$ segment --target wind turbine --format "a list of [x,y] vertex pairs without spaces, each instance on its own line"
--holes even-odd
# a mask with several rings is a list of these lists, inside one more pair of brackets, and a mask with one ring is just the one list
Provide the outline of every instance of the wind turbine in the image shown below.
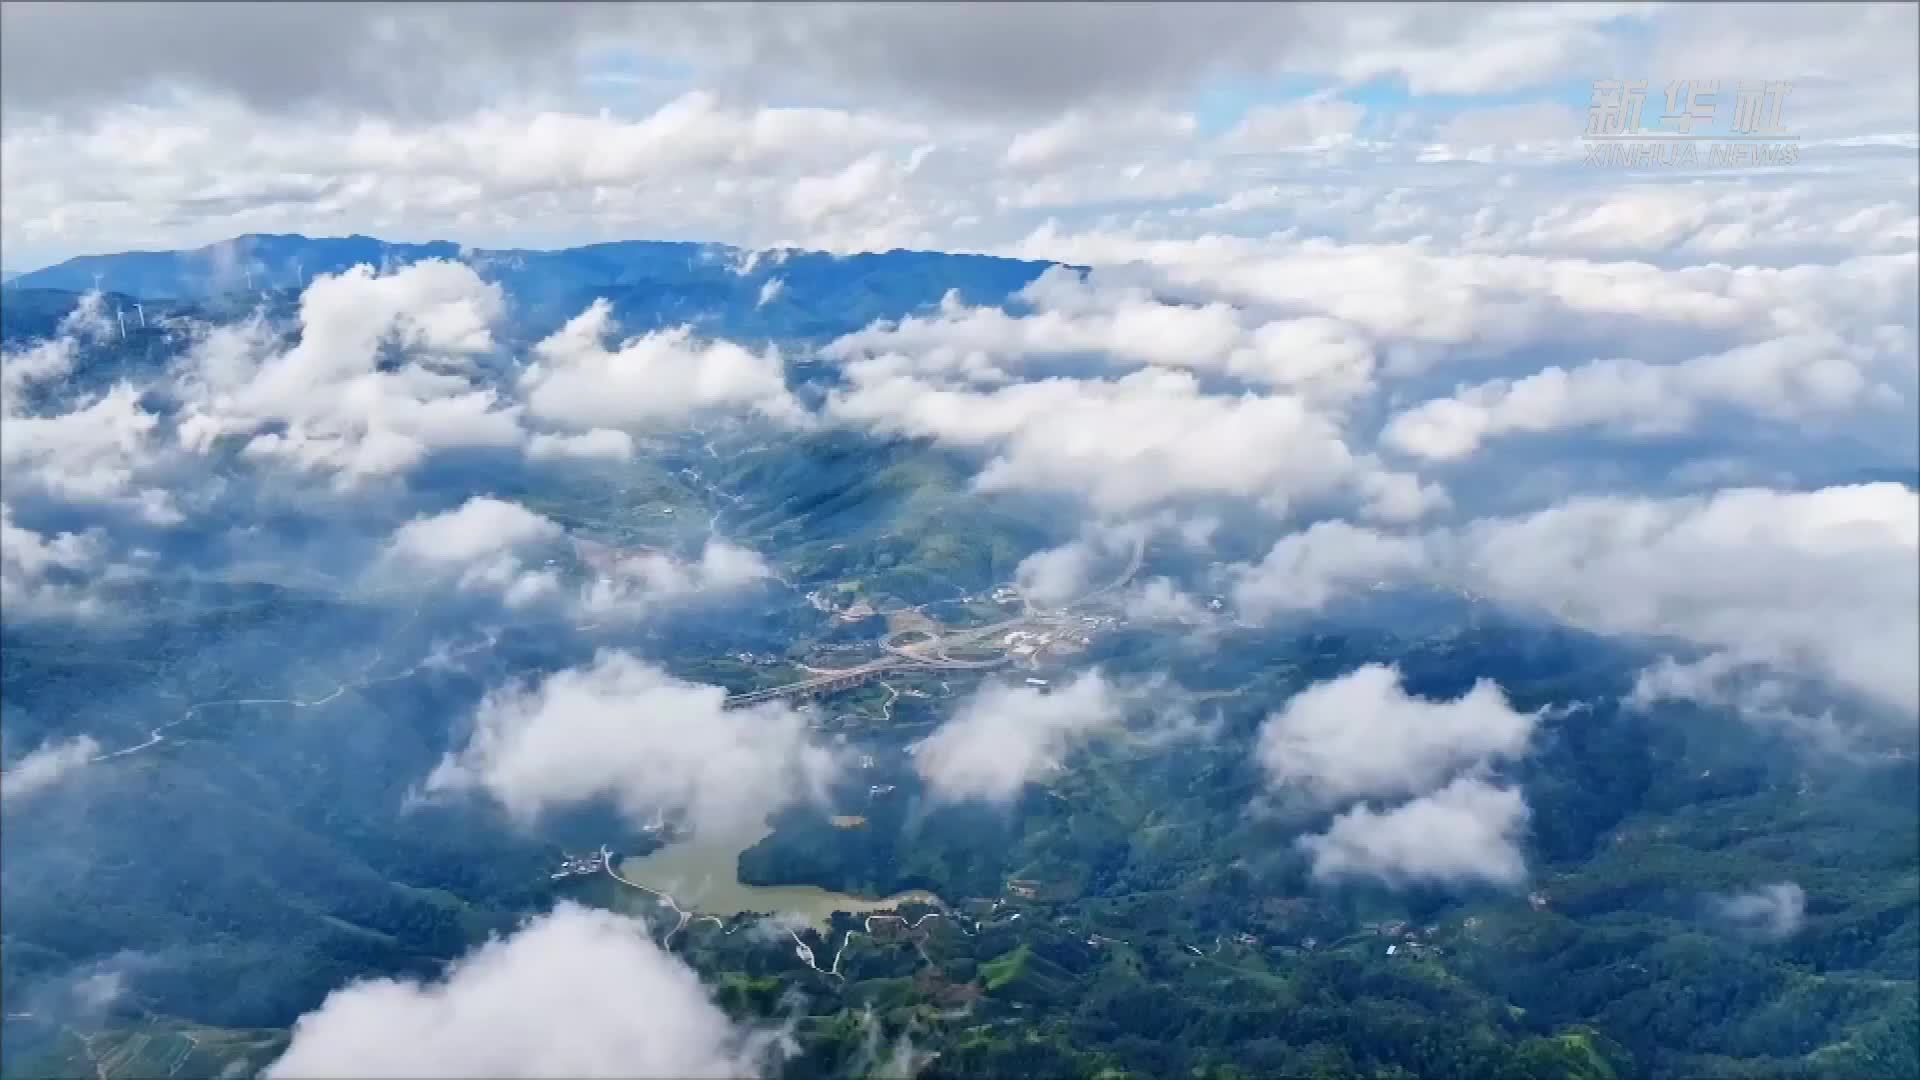
[[118,322],[120,339],[124,341],[126,337],[126,332],[124,322],[124,310],[116,306],[116,317]]
[[144,316],[144,309],[142,304],[136,303],[136,308],[139,318],[139,324],[141,329],[146,329],[146,322]]

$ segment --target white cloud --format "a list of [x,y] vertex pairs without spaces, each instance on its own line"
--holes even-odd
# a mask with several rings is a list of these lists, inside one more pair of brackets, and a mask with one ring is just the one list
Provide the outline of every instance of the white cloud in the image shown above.
[[1857,254],[1830,264],[1763,266],[1715,263],[1668,268],[1645,262],[1614,262],[1508,253],[1459,252],[1415,238],[1407,243],[1355,243],[1320,237],[1222,235],[1164,236],[1141,230],[1106,229],[1071,234],[1052,226],[1037,230],[1013,249],[1024,255],[1112,266],[1137,262],[1134,272],[1160,289],[1244,306],[1308,311],[1354,328],[1366,341],[1387,342],[1407,357],[1387,366],[1411,371],[1459,349],[1470,355],[1500,355],[1539,341],[1601,343],[1625,318],[1650,327],[1711,333],[1737,345],[1838,328],[1913,325],[1917,260],[1910,254]]
[[1385,534],[1339,521],[1325,521],[1279,540],[1259,562],[1239,571],[1232,594],[1236,609],[1246,618],[1261,619],[1283,611],[1317,611],[1343,592],[1384,580],[1397,579],[1424,568],[1429,557],[1419,539]]
[[1422,161],[1492,161],[1516,158],[1548,161],[1581,156],[1577,138],[1585,132],[1587,116],[1562,104],[1524,103],[1463,110],[1441,123],[1419,155]]
[[1280,74],[1329,77],[1348,84],[1399,76],[1417,93],[1507,92],[1556,76],[1567,63],[1612,54],[1623,31],[1611,20],[1638,22],[1644,10],[1616,5],[1570,5],[1539,9],[1481,8],[1468,20],[1437,20],[1417,6],[1381,5],[1354,12],[1313,7],[1204,3],[1123,5],[1098,9],[1052,3],[1007,6],[966,18],[946,10],[852,5],[786,10],[746,28],[707,23],[696,40],[710,44],[732,73],[778,66],[788,86],[913,100],[971,116],[1104,107],[1163,99],[1221,81],[1259,85]]
[[103,295],[96,290],[81,295],[72,310],[62,317],[51,336],[29,345],[0,352],[0,407],[6,415],[13,415],[18,395],[30,386],[66,376],[73,370],[79,348],[83,341],[99,342],[106,339],[110,332]]
[[1021,316],[990,306],[966,307],[949,298],[935,314],[879,322],[831,343],[826,353],[847,362],[875,356],[906,357],[922,372],[968,374],[987,382],[1007,378],[1006,372],[1053,356],[1093,356],[1123,369],[1144,364],[1222,374],[1263,386],[1292,390],[1321,403],[1340,404],[1371,391],[1374,356],[1370,344],[1351,327],[1333,319],[1311,316],[1261,321],[1224,302],[1185,304],[1163,302],[1148,290],[1096,272],[1086,277],[1066,267],[1053,267],[1022,289],[1017,298],[1035,309]]
[[1280,542],[1263,562],[1242,571],[1236,601],[1249,614],[1318,607],[1332,596],[1373,579],[1448,585],[1598,632],[1684,641],[1723,656],[1725,666],[1757,665],[1822,681],[1911,718],[1920,709],[1910,658],[1920,652],[1920,559],[1920,493],[1894,482],[1803,491],[1739,488],[1680,498],[1615,495],[1577,497],[1523,516],[1481,518],[1451,529],[1403,536],[1328,522]]
[[1912,657],[1920,654],[1920,561],[1920,494],[1898,484],[1882,483],[1799,492],[1735,488],[1704,497],[1665,500],[1623,496],[1579,498],[1525,517],[1478,521],[1462,529],[1459,542],[1469,586],[1503,601],[1541,607],[1570,623],[1602,632],[1674,637],[1728,653],[1734,658],[1822,679],[1910,716],[1920,711],[1920,689],[1912,677]]
[[1687,661],[1664,655],[1639,673],[1625,703],[1631,707],[1646,709],[1664,702],[1681,701],[1734,711],[1750,722],[1794,736],[1814,747],[1843,758],[1860,748],[1861,742],[1879,742],[1878,717],[1858,715],[1852,708],[1835,709],[1830,701],[1818,705],[1805,679],[1784,675],[1777,670],[1721,650]]
[[[43,244],[57,237],[104,249],[142,221],[189,247],[247,231],[275,232],[304,227],[323,217],[344,232],[427,228],[443,235],[490,231],[505,246],[521,246],[506,236],[562,223],[590,238],[669,235],[760,241],[750,246],[813,242],[825,237],[786,220],[780,198],[800,176],[840,168],[880,149],[904,153],[925,140],[924,128],[873,109],[741,107],[705,90],[687,89],[638,116],[506,99],[441,117],[306,114],[274,117],[220,99],[192,95],[121,107],[59,123],[8,124],[0,170],[17,199],[4,213],[7,243]],[[118,200],[77,203],[68,195],[77,183]],[[13,158],[20,153],[39,155],[39,164],[28,169]],[[743,220],[752,222],[757,239],[734,231]]]
[[[113,334],[102,295],[92,291],[80,297],[74,308],[59,320],[53,335],[35,343],[0,352],[0,422],[7,434],[0,441],[0,479],[11,493],[33,492],[67,503],[118,506],[155,525],[171,525],[183,520],[171,494],[152,481],[163,454],[159,417],[143,407],[139,390],[131,382],[120,380],[107,391],[79,404],[61,389],[80,361],[83,347],[105,343]],[[54,390],[51,408],[29,410],[25,396],[34,389]]]
[[1082,539],[1055,548],[1043,550],[1025,558],[1016,566],[1015,579],[1022,592],[1036,605],[1042,608],[1055,608],[1063,606],[1087,590],[1094,561],[1098,555],[1089,541]]
[[1001,162],[1010,169],[1028,171],[1051,169],[1105,157],[1118,142],[1134,147],[1153,143],[1178,144],[1191,139],[1198,128],[1193,115],[1149,108],[1098,111],[1070,110],[1046,124],[1020,131],[1008,143]]
[[[1541,433],[1595,426],[1628,435],[1670,434],[1693,428],[1700,411],[1720,406],[1783,421],[1844,416],[1873,396],[1883,404],[1898,405],[1901,399],[1891,386],[1871,382],[1875,373],[1888,367],[1871,345],[1854,345],[1824,331],[1779,338],[1665,366],[1626,359],[1597,360],[1569,369],[1554,366],[1517,380],[1498,380],[1466,388],[1452,397],[1428,401],[1391,419],[1381,438],[1397,449],[1431,460],[1453,460],[1472,454],[1488,439],[1511,433]],[[1911,352],[1911,338],[1889,343]]]
[[1513,710],[1496,683],[1480,679],[1465,696],[1448,702],[1413,698],[1403,689],[1397,669],[1376,663],[1302,690],[1268,718],[1260,730],[1258,752],[1261,764],[1275,785],[1301,790],[1317,800],[1332,801],[1362,796],[1399,796],[1425,793],[1461,771],[1503,759],[1514,759],[1525,754],[1537,717]]
[[171,525],[183,520],[169,491],[142,483],[159,463],[163,447],[158,437],[159,418],[142,406],[140,392],[129,382],[121,382],[88,403],[64,414],[5,414],[6,437],[0,441],[0,473],[11,490],[36,490],[60,501],[124,506],[154,525]]
[[1426,480],[1416,474],[1383,469],[1370,457],[1365,463],[1371,471],[1364,471],[1356,479],[1356,495],[1360,500],[1359,513],[1363,518],[1388,523],[1407,524],[1452,507],[1452,499],[1439,483]]
[[778,297],[784,289],[784,280],[778,277],[769,279],[762,284],[756,302],[756,307],[763,307]]
[[604,428],[595,428],[576,434],[568,435],[547,433],[535,434],[528,439],[527,455],[534,460],[596,459],[616,461],[628,461],[634,456],[635,444],[632,436],[623,431]]
[[1157,577],[1144,582],[1121,594],[1120,601],[1128,618],[1145,622],[1171,622],[1189,625],[1204,623],[1209,620],[1209,612],[1191,595],[1183,591],[1169,578]]
[[660,602],[739,588],[770,577],[772,572],[765,560],[756,552],[715,537],[708,538],[697,561],[688,562],[660,552],[626,556],[615,561],[585,589],[579,605],[589,615],[639,615],[655,609]]
[[702,410],[727,408],[750,409],[779,422],[800,423],[806,415],[786,389],[781,358],[775,349],[757,354],[728,341],[696,341],[689,327],[659,331],[624,341],[610,351],[604,341],[615,331],[610,303],[600,299],[534,348],[535,361],[522,374],[519,385],[532,415],[550,422],[582,429],[648,429],[680,421]]
[[[475,381],[470,358],[494,348],[491,328],[505,310],[502,292],[463,264],[429,259],[384,276],[365,266],[315,278],[301,296],[298,342],[286,351],[259,320],[215,329],[196,349],[181,387],[185,402],[179,437],[188,448],[206,452],[220,436],[246,436],[245,455],[332,474],[339,486],[411,470],[435,450],[456,447],[518,446],[523,439],[517,408]],[[383,371],[382,355],[396,349],[406,359]]]
[[1476,777],[1460,777],[1440,790],[1382,811],[1364,803],[1336,817],[1324,833],[1302,837],[1298,845],[1311,856],[1314,879],[1329,882],[1370,878],[1394,887],[1421,884],[1515,886],[1526,880],[1525,860],[1519,846],[1530,813],[1518,788],[1501,788]]
[[477,495],[453,510],[412,520],[395,531],[391,546],[396,555],[422,562],[464,564],[532,542],[560,537],[563,531],[558,524],[515,503]]
[[[114,18],[54,8],[8,10],[1,236],[14,262],[50,260],[80,251],[196,245],[244,232],[288,232],[323,220],[336,231],[441,236],[518,248],[640,236],[724,240],[754,247],[986,249],[1018,240],[1042,211],[1166,224],[1176,211],[1274,188],[1339,189],[1354,204],[1338,216],[1287,200],[1261,208],[1320,232],[1350,223],[1355,235],[1451,243],[1486,209],[1495,250],[1524,248],[1532,219],[1632,187],[1728,186],[1730,174],[1573,171],[1585,111],[1543,99],[1575,69],[1686,69],[1676,43],[1713,36],[1715,55],[1810,73],[1787,109],[1813,159],[1791,173],[1738,170],[1731,186],[1807,186],[1828,206],[1774,217],[1719,214],[1681,244],[1705,254],[1783,230],[1831,249],[1820,228],[1876,206],[1897,217],[1847,237],[1852,250],[1911,250],[1910,143],[1916,132],[1908,12],[1863,8],[1836,24],[1884,27],[1861,42],[1780,8],[1747,9],[1704,32],[1694,11],[1640,5],[1478,9],[1470,19],[1439,20],[1417,5],[1365,9],[1132,4],[1101,10],[1045,4],[1003,5],[966,17],[934,8],[809,5],[742,22],[719,9],[590,7],[564,17],[507,3],[465,20],[426,7],[323,22],[301,9],[221,18],[192,9]],[[1668,228],[1653,210],[1582,231],[1616,252]],[[1358,105],[1354,87],[1380,78],[1405,80],[1414,102]],[[768,106],[782,100],[835,101],[833,109]],[[1240,115],[1220,115],[1221,102],[1247,101]],[[86,58],[57,43],[89,41]],[[417,44],[458,40],[458,51]]]
[[1737,927],[1769,940],[1780,941],[1790,937],[1802,927],[1805,915],[1805,892],[1798,884],[1786,882],[1762,886],[1744,893],[1714,898],[1713,906],[1717,914]]
[[835,768],[834,755],[813,741],[804,718],[782,702],[727,710],[723,688],[685,682],[627,653],[604,649],[587,665],[558,672],[535,683],[496,690],[479,706],[469,742],[441,762],[426,782],[428,792],[484,791],[520,820],[534,820],[547,811],[605,799],[639,823],[660,812],[685,815],[695,831],[726,831],[750,826],[784,805],[819,796]]
[[[72,370],[77,345],[69,335],[59,335],[23,348],[0,353],[0,401],[11,415],[20,391],[32,384],[63,376]],[[98,294],[89,294],[94,303],[98,304]]]
[[[1735,255],[1780,256],[1799,251],[1830,249],[1842,254],[1912,251],[1920,222],[1910,199],[1899,198],[1889,176],[1872,180],[1869,175],[1856,178],[1847,188],[1788,181],[1766,186],[1747,181],[1641,182],[1599,190],[1514,192],[1515,203],[1502,213],[1478,212],[1464,239],[1469,248],[1488,251],[1515,250],[1620,255],[1676,252],[1719,259]],[[1562,130],[1567,134],[1585,129],[1582,116]]]
[[[222,24],[233,34],[227,50],[204,45],[212,24],[196,13],[113,20],[85,12],[23,10],[8,14],[8,107],[33,113],[186,89],[229,95],[281,113],[329,106],[379,114],[442,111],[496,95],[549,97],[576,91],[580,78],[612,79],[584,64],[607,52],[633,54],[649,67],[687,70],[710,85],[773,96],[902,101],[943,115],[979,118],[1105,108],[1187,94],[1222,79],[1257,85],[1286,73],[1356,83],[1399,77],[1417,94],[1511,92],[1557,78],[1575,61],[1613,58],[1670,15],[1643,5],[1557,5],[1533,9],[1481,6],[1465,19],[1438,19],[1418,5],[1381,5],[1356,13],[1311,7],[1202,3],[1099,8],[1046,2],[963,13],[939,9],[841,4],[769,9],[766,17],[744,22],[723,11],[697,7],[659,11],[588,9],[560,14],[508,4],[469,21],[429,8],[329,20],[299,9],[254,14]],[[1796,57],[1793,71],[1836,57],[1888,66],[1903,55],[1885,44],[1842,50],[1831,29],[1805,39],[1818,45],[1817,58]],[[1731,21],[1727,46],[1734,57],[1782,24],[1765,8]],[[94,54],[60,63],[59,41],[98,40]],[[651,89],[670,80],[622,72],[619,79]],[[1897,38],[1902,20],[1895,16],[1883,33]]]
[[895,174],[893,164],[884,153],[876,151],[859,158],[834,173],[797,178],[786,194],[784,210],[788,218],[804,226],[816,226],[828,219],[874,203],[886,193]]
[[1224,137],[1228,150],[1240,153],[1269,153],[1304,150],[1324,150],[1351,141],[1366,111],[1363,106],[1327,95],[1276,105],[1257,105],[1247,111],[1237,126]]
[[529,552],[564,537],[565,530],[556,523],[515,503],[476,495],[451,511],[417,517],[396,529],[385,550],[379,571],[395,580],[412,584],[422,572],[454,582],[459,588],[498,592],[510,607],[519,607],[555,595],[560,583],[553,571],[528,569]]
[[96,740],[86,735],[76,735],[63,740],[49,740],[0,771],[0,800],[11,801],[25,798],[56,784],[65,777],[88,763],[99,754],[101,748]]
[[485,1075],[532,1077],[600,1077],[659,1076],[726,1078],[763,1075],[790,1049],[784,1034],[738,1025],[722,1010],[691,968],[653,942],[639,919],[564,902],[505,937],[490,941],[458,960],[437,980],[381,978],[348,983],[295,1022],[287,1051],[265,1071],[269,1077],[455,1077]]
[[1349,451],[1336,422],[1294,395],[1207,395],[1190,373],[1145,369],[1114,380],[1051,378],[982,390],[922,378],[891,356],[849,363],[850,386],[831,395],[828,412],[842,421],[888,433],[931,437],[953,445],[997,449],[975,483],[983,490],[1043,490],[1084,495],[1096,509],[1113,514],[1132,513],[1178,497],[1225,496],[1252,499],[1280,511],[1295,499],[1333,494],[1371,469]]
[[517,503],[476,495],[453,510],[417,517],[396,529],[384,548],[372,580],[411,588],[426,583],[499,594],[508,607],[520,608],[539,603],[560,603],[569,612],[582,618],[645,617],[669,603],[739,588],[771,576],[771,568],[758,553],[710,536],[696,559],[685,560],[663,551],[622,554],[589,563],[596,574],[575,592],[564,588],[561,569],[542,564],[560,562],[565,528]]
[[1118,725],[1123,712],[1117,692],[1098,672],[1092,672],[1052,689],[988,682],[962,704],[954,715],[912,749],[914,766],[934,796],[944,800],[978,799],[1003,804],[1013,801],[1027,784],[1041,776],[1082,740]]
[[105,534],[96,528],[82,533],[63,532],[50,537],[15,523],[11,508],[0,502],[0,610],[13,617],[33,615],[83,617],[99,614],[103,609],[96,587],[134,574],[133,568],[107,560]]

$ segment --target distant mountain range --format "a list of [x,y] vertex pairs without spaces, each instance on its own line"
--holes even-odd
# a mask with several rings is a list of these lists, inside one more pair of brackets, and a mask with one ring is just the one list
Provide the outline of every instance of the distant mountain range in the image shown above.
[[685,242],[623,241],[550,251],[472,249],[450,242],[394,243],[363,235],[340,238],[253,234],[195,249],[82,256],[13,277],[7,290],[45,289],[78,292],[96,288],[145,300],[196,301],[218,298],[241,299],[250,291],[267,298],[296,291],[318,274],[342,272],[360,264],[392,270],[431,257],[462,261],[505,288],[515,304],[515,331],[541,334],[604,295],[629,331],[692,321],[699,330],[748,339],[824,339],[936,303],[952,288],[970,303],[1001,303],[1052,264],[987,256],[899,250],[843,256],[791,249],[757,255],[728,245]]

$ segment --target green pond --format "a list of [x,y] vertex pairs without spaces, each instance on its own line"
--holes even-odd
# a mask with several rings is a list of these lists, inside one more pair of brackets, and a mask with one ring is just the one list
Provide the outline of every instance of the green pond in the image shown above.
[[680,909],[696,914],[726,917],[743,913],[798,915],[824,931],[833,912],[868,913],[890,910],[909,902],[945,908],[940,899],[930,892],[915,890],[883,898],[865,898],[808,885],[763,886],[741,883],[737,874],[739,853],[762,840],[771,830],[763,824],[727,833],[699,835],[668,845],[648,855],[620,859],[619,875],[628,881],[669,896]]

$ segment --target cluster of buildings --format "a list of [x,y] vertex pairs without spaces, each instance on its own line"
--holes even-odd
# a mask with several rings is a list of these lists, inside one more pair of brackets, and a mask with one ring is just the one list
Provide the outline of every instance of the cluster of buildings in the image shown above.
[[810,605],[820,612],[832,615],[837,621],[850,622],[867,619],[878,613],[869,601],[859,597],[843,607],[840,603],[837,589],[820,588],[808,594],[807,599]]
[[1081,651],[1089,645],[1093,633],[1111,624],[1115,620],[1110,616],[1085,615],[1065,624],[1041,630],[1016,630],[1008,632],[1000,641],[1012,657],[1023,659],[1031,658],[1044,650],[1056,653]]
[[557,880],[572,876],[584,876],[599,872],[605,865],[605,852],[595,852],[590,854],[581,856],[565,855],[559,870],[550,875],[550,880]]
[[1386,946],[1385,952],[1386,956],[1407,955],[1418,957],[1430,954],[1439,954],[1442,950],[1425,939],[1437,933],[1437,925],[1429,925],[1422,928],[1410,928],[1404,921],[1391,921],[1371,927],[1382,937],[1396,940]]
[[1006,634],[1002,642],[1012,656],[1025,658],[1032,656],[1039,650],[1052,642],[1051,635],[1041,632],[1016,630]]

